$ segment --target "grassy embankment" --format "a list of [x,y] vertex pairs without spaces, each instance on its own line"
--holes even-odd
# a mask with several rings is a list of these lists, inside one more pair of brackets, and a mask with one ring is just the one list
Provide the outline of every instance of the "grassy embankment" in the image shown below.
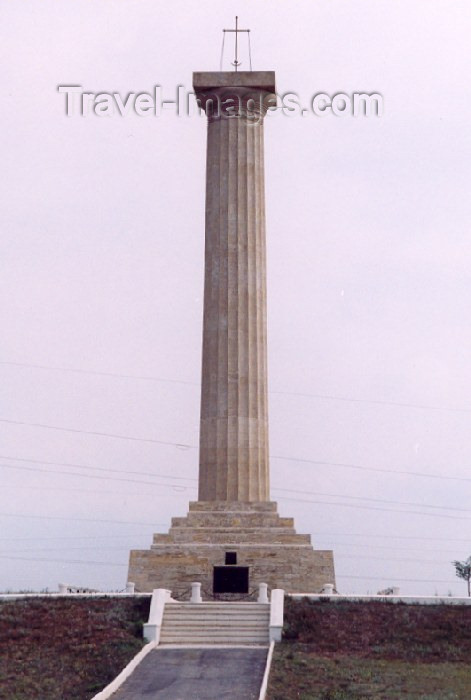
[[[374,698],[381,700],[471,700],[471,606],[414,606],[376,602],[366,603],[313,603],[288,599],[286,603],[284,642],[276,646],[267,700],[362,700]],[[97,599],[39,598],[0,603],[0,700],[88,700],[118,674],[142,646],[142,623],[148,616],[150,598],[103,598]]]
[[111,681],[143,646],[142,623],[148,619],[150,598],[44,598],[0,601],[0,700],[87,700]]
[[284,641],[276,646],[269,686],[268,700],[364,700],[374,698],[380,700],[471,700],[471,606],[432,605],[426,606],[371,602],[363,603],[341,602],[315,602],[288,599],[286,603]]

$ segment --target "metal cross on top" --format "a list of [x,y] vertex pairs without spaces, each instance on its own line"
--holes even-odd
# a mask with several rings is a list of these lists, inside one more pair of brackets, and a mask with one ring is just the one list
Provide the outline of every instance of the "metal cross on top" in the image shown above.
[[235,33],[235,57],[233,62],[230,64],[234,66],[236,72],[238,71],[238,67],[240,66],[242,62],[238,60],[238,33],[247,33],[248,37],[249,53],[250,70],[252,70],[251,58],[250,37],[250,29],[239,29],[238,24],[238,15],[235,18],[235,29],[223,29],[223,43],[221,55],[221,66],[222,62],[224,47],[224,39],[226,33]]

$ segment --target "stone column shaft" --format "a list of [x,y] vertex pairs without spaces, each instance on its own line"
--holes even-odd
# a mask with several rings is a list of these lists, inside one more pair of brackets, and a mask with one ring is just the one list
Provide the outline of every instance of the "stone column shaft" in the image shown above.
[[[205,268],[199,486],[199,501],[269,501],[267,385],[266,281],[263,139],[264,93],[262,88],[253,84],[255,74],[216,73],[232,82],[235,76],[251,76],[252,85],[233,88],[244,100],[234,114],[215,113],[205,106],[208,114]],[[247,96],[259,105],[250,119],[246,111]],[[211,92],[220,100],[224,88],[211,86]]]

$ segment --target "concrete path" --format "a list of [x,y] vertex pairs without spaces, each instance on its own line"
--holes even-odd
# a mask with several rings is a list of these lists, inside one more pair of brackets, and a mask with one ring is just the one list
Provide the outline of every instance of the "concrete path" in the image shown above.
[[225,698],[232,700],[258,700],[267,657],[267,648],[206,648],[168,649],[160,647],[149,653],[130,677],[112,697],[112,700],[221,700]]

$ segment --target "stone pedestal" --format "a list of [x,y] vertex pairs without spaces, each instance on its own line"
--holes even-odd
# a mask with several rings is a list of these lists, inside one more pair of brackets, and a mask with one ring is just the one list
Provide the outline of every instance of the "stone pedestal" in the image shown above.
[[237,566],[249,566],[249,590],[257,589],[260,583],[267,583],[270,588],[282,588],[289,592],[319,592],[326,583],[335,583],[332,551],[313,550],[310,535],[296,533],[292,518],[279,517],[276,502],[251,503],[241,502],[199,502],[191,502],[188,516],[172,518],[172,524],[168,534],[156,534],[149,550],[135,550],[131,552],[129,576],[135,581],[137,591],[149,591],[155,588],[169,588],[175,595],[187,590],[195,580],[201,582],[203,598],[213,591],[213,567],[225,565],[225,552],[236,553]]

